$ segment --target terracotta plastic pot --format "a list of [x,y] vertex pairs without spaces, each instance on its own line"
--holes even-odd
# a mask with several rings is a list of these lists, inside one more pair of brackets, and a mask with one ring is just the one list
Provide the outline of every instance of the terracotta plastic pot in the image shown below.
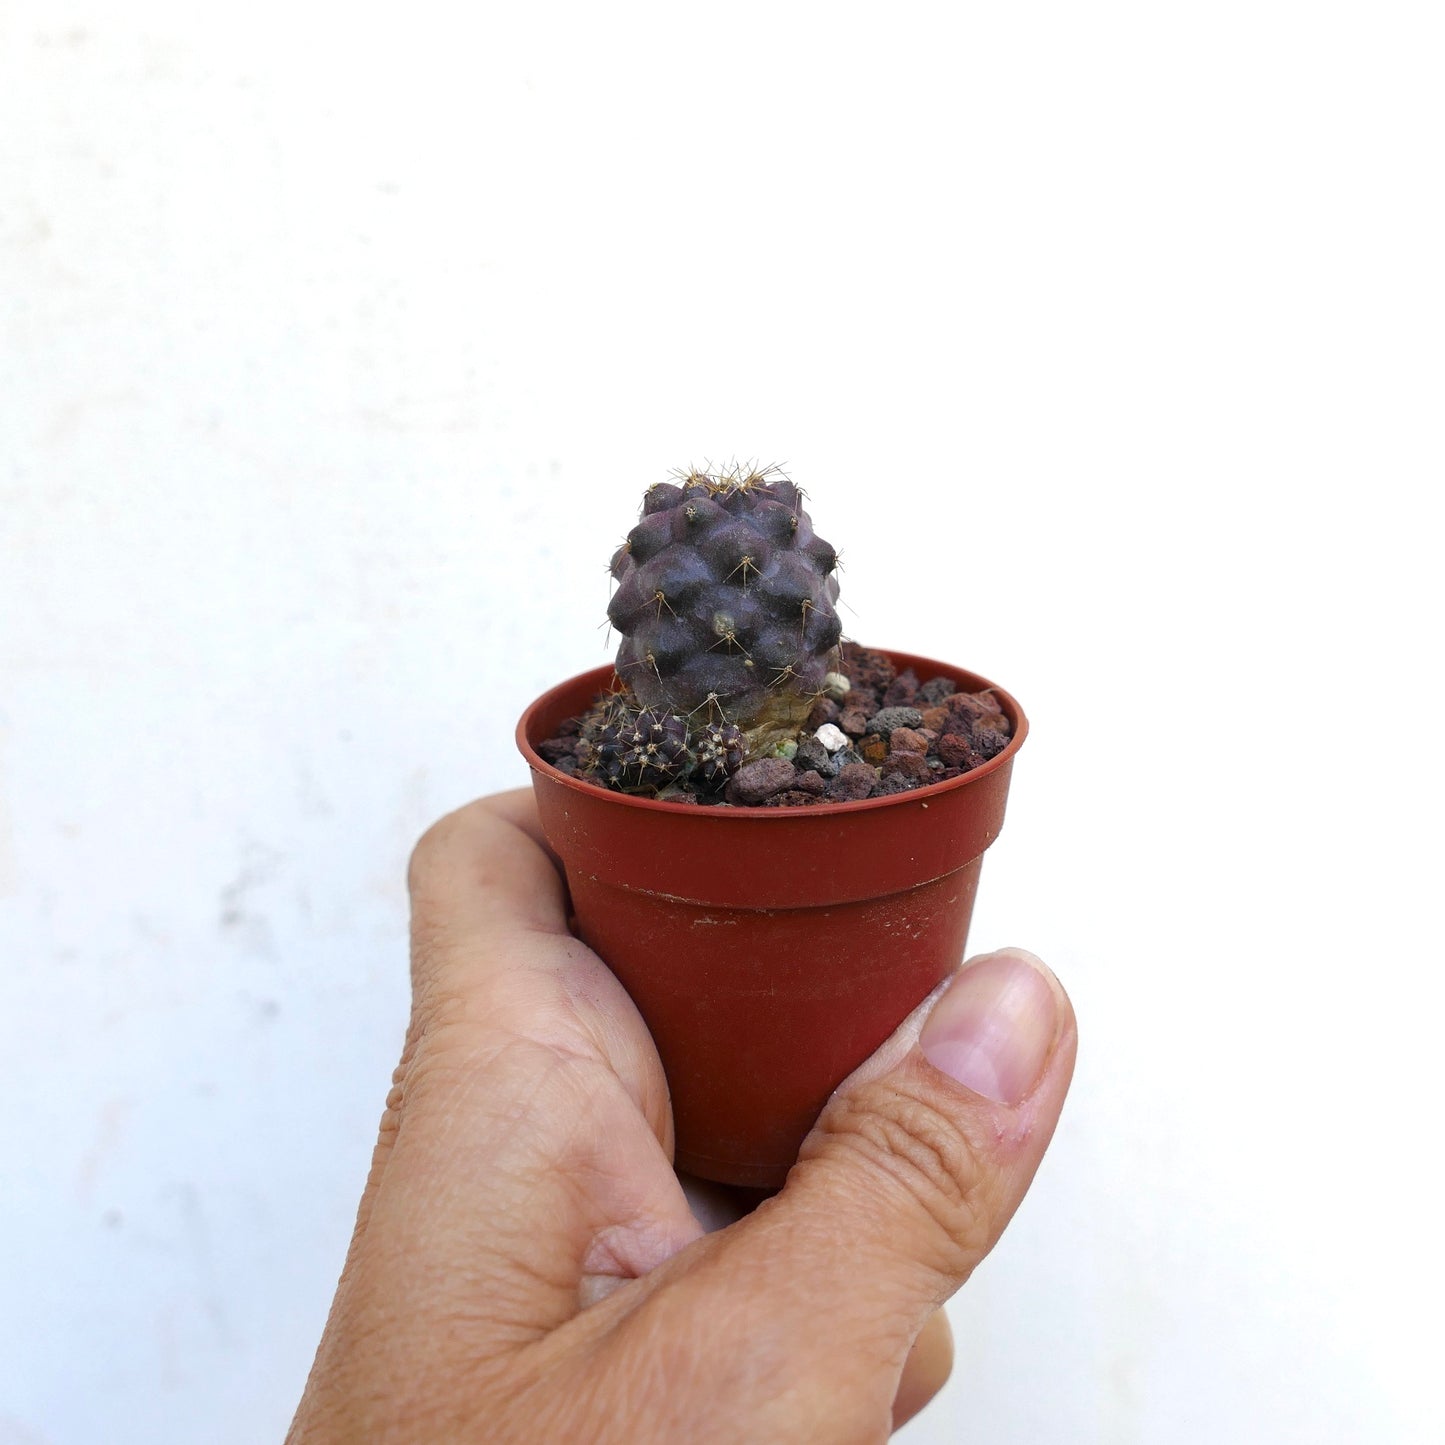
[[[1012,696],[993,688],[1014,730],[1005,752],[956,779],[884,798],[788,809],[710,808],[631,797],[575,780],[547,764],[534,749],[610,684],[610,667],[575,677],[544,694],[524,712],[516,736],[532,772],[543,829],[564,864],[579,935],[607,962],[631,995],[654,1036],[671,1088],[679,1169],[726,1183],[766,1187],[780,1184],[829,1095],[956,966],[964,951],[983,853],[1001,830],[1013,760],[1027,733],[1027,721]],[[994,686],[975,674],[930,659],[888,651],[898,670],[912,666],[922,679],[947,675],[967,692]]]

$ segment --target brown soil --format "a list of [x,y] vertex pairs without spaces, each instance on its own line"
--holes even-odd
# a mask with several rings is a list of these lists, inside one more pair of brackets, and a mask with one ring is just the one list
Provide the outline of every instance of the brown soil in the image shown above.
[[[719,789],[709,789],[690,776],[669,780],[661,792],[652,787],[632,789],[640,794],[707,806],[795,807],[892,795],[947,780],[982,764],[1007,746],[1011,727],[991,692],[965,693],[946,675],[921,680],[911,668],[899,673],[886,655],[846,641],[842,644],[840,670],[852,684],[840,703],[820,698],[799,735],[787,769],[775,755],[745,761]],[[593,772],[596,751],[584,736],[586,716],[565,721],[556,735],[537,745],[540,756],[561,771],[602,788],[609,785]],[[825,723],[838,727],[848,740],[844,748],[829,752],[814,735]]]

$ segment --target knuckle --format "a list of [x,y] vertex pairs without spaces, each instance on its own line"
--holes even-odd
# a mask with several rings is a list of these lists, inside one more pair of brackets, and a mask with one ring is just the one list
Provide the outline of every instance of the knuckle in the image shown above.
[[499,821],[494,798],[486,797],[475,800],[443,816],[428,827],[414,845],[408,861],[407,878],[410,889],[414,892],[460,851],[465,851],[493,833]]
[[407,874],[408,887],[413,893],[423,886],[438,864],[453,847],[458,833],[459,813],[450,813],[431,824],[414,844],[408,861]]
[[414,906],[410,926],[411,974],[414,998],[420,1002],[426,995],[438,991],[437,979],[445,975],[445,966],[452,953],[452,936],[445,920],[428,911]]
[[966,1272],[986,1251],[992,1231],[987,1172],[981,1152],[961,1122],[931,1098],[927,1087],[896,1079],[878,1081],[834,1099],[820,1119],[809,1153],[823,1152],[846,1156],[852,1173],[869,1181],[870,1193],[880,1193],[924,1222],[931,1265],[952,1278]]
[[466,998],[454,992],[430,987],[417,992],[414,997],[407,1039],[395,1084],[403,1093],[414,1092],[418,1079],[436,1072],[446,1073],[458,1057],[465,1059],[476,1052],[484,1040],[471,1025],[471,1012]]

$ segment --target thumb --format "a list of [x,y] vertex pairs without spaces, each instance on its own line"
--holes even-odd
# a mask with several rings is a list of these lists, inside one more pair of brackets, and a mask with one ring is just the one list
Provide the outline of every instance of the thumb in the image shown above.
[[970,961],[916,1011],[887,1043],[836,1091],[803,1146],[777,1210],[804,1218],[830,1218],[848,1233],[854,1272],[861,1270],[900,1307],[924,1319],[973,1272],[1019,1207],[1057,1124],[1074,1066],[1075,1016],[1062,986],[1039,958],[1013,947]]
[[833,1218],[849,1231],[853,1261],[890,1285],[899,1305],[912,1301],[921,1319],[960,1286],[997,1240],[1023,1197],[1054,1131],[1072,1073],[1077,1038],[1072,1008],[1059,982],[1040,960],[1020,949],[1005,949],[969,962],[911,1016],[890,1040],[837,1090],[806,1141],[779,1205],[791,1215]]
[[930,1315],[963,1283],[995,1243],[1025,1194],[1055,1128],[1072,1073],[1077,1039],[1072,1007],[1053,973],[1029,953],[1009,949],[973,960],[909,1018],[883,1047],[836,1091],[808,1138],[782,1192],[735,1226],[711,1263],[723,1267],[711,1283],[718,1294],[760,1302],[771,1332],[788,1340],[798,1387],[856,1421],[874,1414],[886,1421],[908,1349]]

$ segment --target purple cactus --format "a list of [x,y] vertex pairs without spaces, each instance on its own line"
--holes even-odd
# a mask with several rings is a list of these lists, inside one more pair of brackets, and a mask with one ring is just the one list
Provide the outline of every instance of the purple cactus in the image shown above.
[[706,724],[695,736],[695,763],[693,776],[705,787],[711,790],[721,788],[742,764],[745,754],[745,744],[742,732],[735,724]]
[[796,485],[773,471],[732,471],[716,474],[691,472],[679,484],[663,483],[648,489],[639,521],[613,559],[611,571],[618,584],[607,613],[623,637],[615,662],[619,677],[640,705],[695,717],[701,723],[733,723],[749,733],[751,740],[795,730],[806,718],[836,660],[841,627],[837,612],[836,550],[814,532]]
[[686,721],[680,716],[657,709],[642,709],[630,725],[619,730],[623,751],[621,755],[619,786],[626,791],[657,792],[686,775],[692,767],[693,758],[688,745],[689,729]]

